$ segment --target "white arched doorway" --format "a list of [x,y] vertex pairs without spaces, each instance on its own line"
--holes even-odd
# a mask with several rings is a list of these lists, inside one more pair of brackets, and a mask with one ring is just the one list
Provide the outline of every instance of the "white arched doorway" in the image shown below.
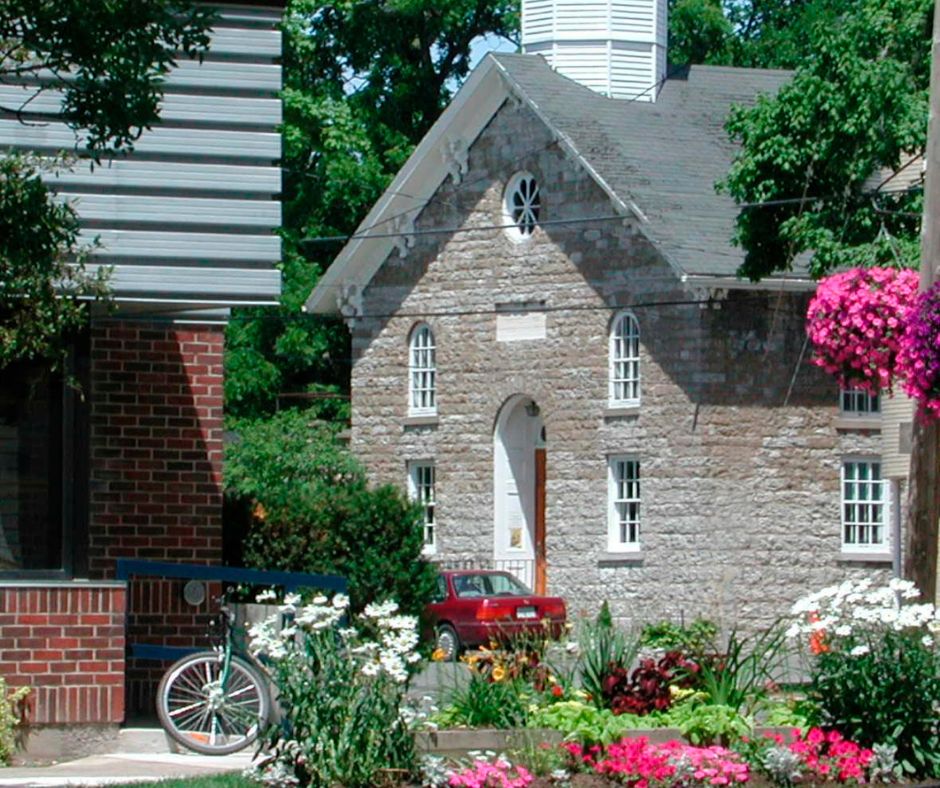
[[497,418],[494,433],[494,561],[497,568],[507,569],[539,593],[545,593],[545,429],[539,406],[530,396],[516,394],[504,403]]

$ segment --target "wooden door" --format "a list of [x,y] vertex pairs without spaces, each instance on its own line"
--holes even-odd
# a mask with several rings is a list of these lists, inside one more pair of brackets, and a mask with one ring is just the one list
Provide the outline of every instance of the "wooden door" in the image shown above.
[[536,448],[535,453],[535,521],[534,537],[535,571],[535,586],[534,591],[538,594],[545,594],[547,585],[546,570],[547,570],[546,551],[545,483],[546,479],[546,448]]

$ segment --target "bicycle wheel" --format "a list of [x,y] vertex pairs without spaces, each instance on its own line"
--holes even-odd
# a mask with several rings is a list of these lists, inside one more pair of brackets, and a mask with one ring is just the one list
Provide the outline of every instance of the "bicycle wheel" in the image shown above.
[[247,747],[259,736],[269,719],[271,703],[266,681],[256,669],[243,659],[232,655],[227,680],[223,688],[221,680],[223,656],[215,652],[207,651],[186,656],[173,664],[160,680],[157,696],[157,712],[161,725],[173,739],[188,749],[207,755],[226,755]]

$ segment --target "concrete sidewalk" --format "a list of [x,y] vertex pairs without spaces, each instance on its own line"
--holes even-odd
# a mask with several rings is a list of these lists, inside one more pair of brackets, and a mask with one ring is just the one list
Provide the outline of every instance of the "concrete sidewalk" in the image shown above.
[[97,786],[136,782],[147,782],[172,778],[206,776],[228,772],[240,772],[251,764],[254,751],[250,748],[243,752],[225,756],[147,752],[141,753],[116,753],[92,756],[48,766],[10,767],[0,769],[0,787],[15,786],[20,787],[50,788],[56,786]]

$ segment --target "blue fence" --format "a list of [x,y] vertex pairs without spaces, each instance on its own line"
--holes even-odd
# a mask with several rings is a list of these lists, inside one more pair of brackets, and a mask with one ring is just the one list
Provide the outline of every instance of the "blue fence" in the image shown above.
[[[289,593],[301,588],[310,588],[337,593],[346,593],[348,588],[347,580],[341,576],[248,569],[208,565],[182,564],[122,558],[116,561],[116,579],[128,581],[135,576],[196,580],[270,587],[279,586]],[[128,642],[129,655],[133,658],[171,661],[203,649]]]

